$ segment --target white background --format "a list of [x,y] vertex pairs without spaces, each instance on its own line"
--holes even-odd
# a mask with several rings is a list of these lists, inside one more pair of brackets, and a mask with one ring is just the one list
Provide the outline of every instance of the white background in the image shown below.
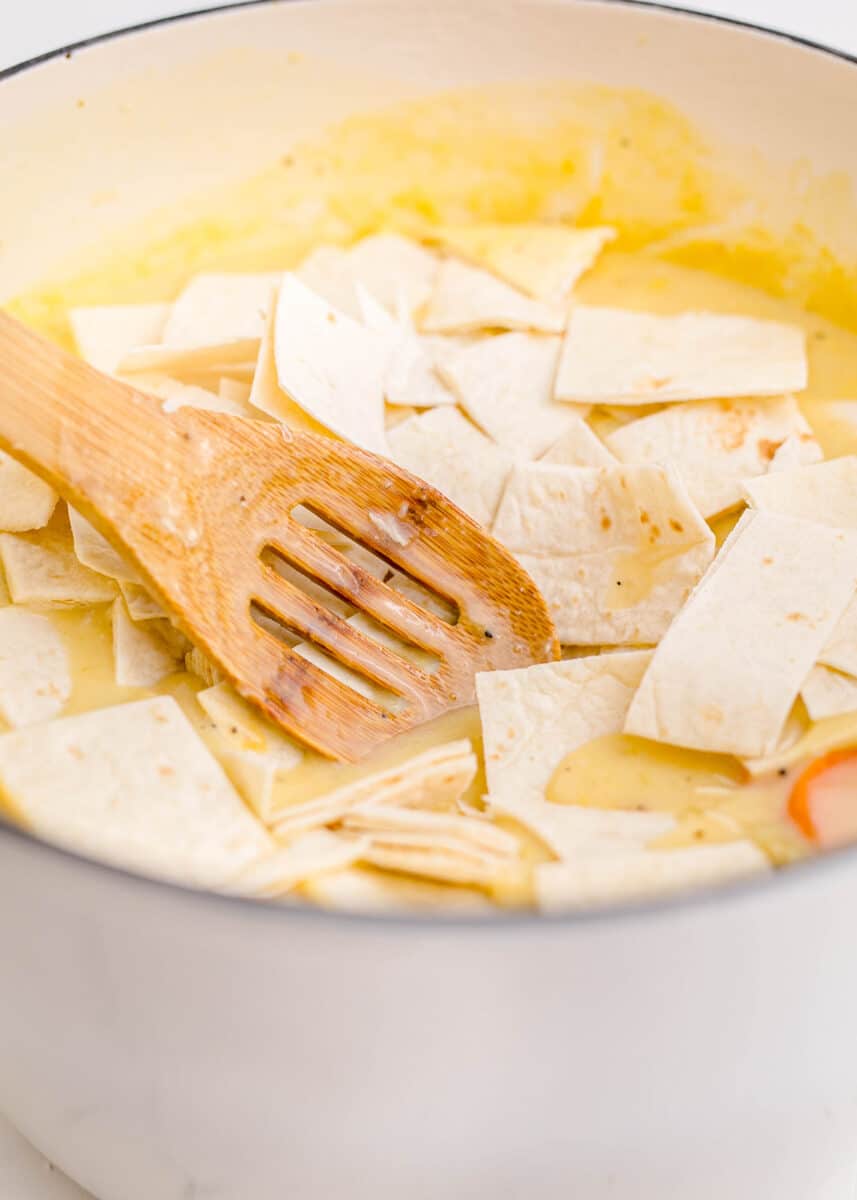
[[[194,3],[171,3],[167,0],[0,0],[0,69],[57,48],[109,30],[201,8],[225,7],[231,0],[198,0]],[[699,7],[724,15],[785,30],[857,54],[857,0],[661,0],[675,7]],[[84,1200],[83,1194],[47,1166],[0,1118],[0,1199],[5,1200]],[[406,3],[416,3],[420,0],[402,0]]]

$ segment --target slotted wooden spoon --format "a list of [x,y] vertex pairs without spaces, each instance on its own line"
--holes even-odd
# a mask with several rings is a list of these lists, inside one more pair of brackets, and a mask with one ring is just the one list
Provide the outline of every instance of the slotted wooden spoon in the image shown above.
[[[0,312],[0,446],[48,482],[127,556],[176,623],[247,699],[290,734],[330,757],[356,760],[393,735],[473,699],[475,672],[533,664],[558,657],[556,636],[543,599],[528,576],[505,549],[436,490],[380,457],[331,439],[292,431],[281,425],[188,408],[167,414],[156,399],[101,374]],[[459,609],[458,621],[451,625],[374,578],[291,515],[301,505],[451,602]],[[437,658],[436,671],[425,670],[356,629],[277,573],[264,551],[274,553],[408,643]],[[259,610],[398,698],[391,708],[369,699],[294,652],[270,626],[254,619]]]

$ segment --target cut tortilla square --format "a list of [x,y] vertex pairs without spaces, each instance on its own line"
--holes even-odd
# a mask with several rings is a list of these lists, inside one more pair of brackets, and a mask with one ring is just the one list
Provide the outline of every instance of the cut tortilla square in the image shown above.
[[128,351],[119,363],[117,373],[133,386],[155,391],[152,376],[185,377],[188,383],[198,382],[201,376],[218,381],[225,374],[233,375],[246,371],[250,377],[258,353],[260,338],[246,338],[218,345],[185,347],[164,345],[147,346]]
[[571,466],[614,466],[617,460],[604,443],[581,416],[573,416],[563,434],[540,458],[540,463]]
[[808,461],[817,461],[821,450],[793,397],[782,397],[769,400],[718,400],[674,406],[627,424],[606,438],[607,447],[624,463],[672,463],[682,477],[691,498],[705,518],[712,518],[744,503],[743,481],[766,474],[773,464],[777,452],[788,439],[794,437],[797,452]]
[[818,721],[852,712],[857,712],[857,680],[852,676],[817,664],[812,670],[802,686],[801,696],[811,720]]
[[548,304],[558,304],[567,299],[580,277],[592,267],[606,245],[616,237],[616,231],[608,227],[574,228],[566,225],[531,222],[515,224],[491,223],[441,227],[436,234],[447,249],[486,270],[532,297]]
[[249,400],[251,410],[256,409],[295,429],[323,434],[327,431],[299,408],[281,388],[277,374],[275,354],[275,338],[276,306],[269,315],[268,322],[261,342],[253,376]]
[[385,398],[389,404],[400,407],[429,408],[456,402],[455,397],[438,374],[431,346],[431,339],[417,334],[407,314],[403,321],[393,318],[383,306],[359,285],[358,294],[363,320],[369,328],[390,340],[391,352],[384,382]]
[[729,843],[672,850],[660,850],[601,855],[571,862],[545,864],[536,868],[536,888],[539,906],[542,911],[555,912],[631,900],[641,900],[753,877],[772,870],[768,857],[751,841],[742,840]]
[[486,271],[452,259],[443,262],[439,269],[435,288],[422,316],[420,326],[425,333],[466,333],[489,329],[505,329],[560,334],[566,326],[566,304],[548,304],[535,300]]
[[31,535],[0,534],[0,554],[10,594],[14,602],[46,608],[61,608],[112,601],[118,592],[114,581],[82,565],[77,559],[70,534],[47,529]]
[[582,403],[628,405],[739,397],[772,396],[803,390],[807,385],[807,363],[804,333],[799,327],[757,319],[701,313],[664,316],[615,309],[578,306],[571,313],[557,375],[556,399]]
[[536,794],[506,792],[497,798],[488,795],[489,810],[501,816],[508,816],[533,833],[562,861],[572,860],[589,855],[614,852],[623,853],[644,849],[653,841],[675,828],[675,817],[667,813],[596,809],[572,805],[562,805],[546,801]]
[[0,716],[5,723],[14,728],[52,719],[58,715],[71,695],[72,684],[69,658],[60,634],[47,616],[8,606],[0,610]]
[[10,456],[0,450],[0,530],[13,533],[42,529],[49,522],[58,501],[57,493],[46,483]]
[[246,339],[261,339],[273,292],[281,276],[277,273],[243,274],[233,273],[211,273],[197,275],[182,292],[173,305],[161,339],[164,345],[175,347],[217,346]]
[[819,662],[824,665],[853,676],[857,677],[857,599],[852,599],[840,618],[819,657]]
[[351,248],[348,257],[355,281],[388,311],[394,314],[404,313],[410,316],[424,305],[432,294],[439,267],[439,261],[433,253],[411,239],[396,233],[380,233],[364,238]]
[[519,457],[525,459],[540,458],[580,416],[573,408],[553,402],[553,388],[560,346],[559,338],[513,332],[483,339],[447,358],[439,368],[439,373],[475,424],[497,443]]
[[125,601],[129,614],[134,621],[145,621],[157,619],[166,619],[166,613],[159,603],[143,586],[130,582],[118,580],[119,589]]
[[658,647],[628,713],[625,732],[684,747],[749,758],[770,755],[777,747],[785,722],[805,680],[854,593],[857,576],[857,535],[773,513],[749,511],[741,518],[712,567]]
[[516,864],[507,857],[480,852],[467,843],[454,838],[441,838],[434,834],[428,835],[388,832],[371,838],[368,847],[361,856],[361,862],[395,872],[424,877],[440,882],[489,887],[499,882],[513,870]]
[[436,408],[399,424],[389,432],[389,455],[397,464],[435,486],[475,520],[487,527],[491,524],[513,462],[512,455],[483,435],[455,408]]
[[775,451],[769,467],[769,472],[776,472],[784,470],[789,470],[823,461],[825,456],[821,447],[813,434],[808,440],[804,433],[790,434]]
[[857,529],[857,456],[852,455],[790,470],[784,470],[746,482],[745,491],[750,505],[755,509],[778,513],[839,528]]
[[[165,377],[156,383],[148,380],[144,390],[159,397],[162,401],[162,410],[168,414],[187,407],[239,416],[253,415],[247,405],[228,396],[196,385],[183,383],[174,379]],[[231,381],[236,388],[245,386]]]
[[380,871],[353,868],[324,874],[308,879],[300,891],[313,903],[332,910],[369,913],[400,912],[404,910],[430,915],[441,911],[445,916],[458,914],[466,917],[474,913],[484,915],[498,912],[496,906],[483,894],[457,886],[449,886],[434,882],[386,874]]
[[592,468],[533,463],[518,466],[509,478],[492,530],[532,577],[547,602],[561,643],[572,645],[644,645],[657,643],[712,560],[715,540],[673,469],[651,465]]
[[333,309],[358,321],[363,319],[358,296],[354,271],[349,251],[339,246],[323,245],[313,250],[294,271],[294,275],[315,294],[327,302]]
[[141,872],[199,886],[224,886],[258,857],[271,853],[274,843],[241,800],[172,697],[158,697],[57,720],[0,736],[0,783],[26,826],[38,835],[89,856]]
[[593,739],[621,731],[631,700],[652,658],[647,650],[586,657],[512,670],[476,674],[476,688],[483,733],[486,778],[491,799],[496,803],[508,796],[518,800],[530,795],[542,796],[556,768],[567,755]]
[[178,669],[179,661],[159,634],[150,628],[135,623],[130,616],[121,595],[114,601],[111,612],[112,618],[112,636],[115,682],[122,687],[153,687],[168,675]]
[[298,804],[284,810],[276,828],[277,835],[289,836],[306,829],[316,828],[340,821],[349,810],[365,802],[388,806],[397,805],[411,807],[444,809],[452,806],[465,792],[475,777],[478,764],[470,742],[463,740],[445,744],[418,755],[395,767],[381,770],[308,802]]
[[134,349],[161,342],[171,308],[170,304],[143,304],[82,307],[70,309],[68,316],[79,354],[91,365],[107,374],[115,373],[126,354]]
[[330,431],[366,449],[382,453],[387,451],[384,420],[384,384],[391,353],[390,340],[338,312],[307,288],[293,275],[285,275],[280,291],[275,322],[275,360],[280,387],[306,413]]
[[509,858],[519,858],[520,848],[517,838],[487,821],[457,813],[383,805],[370,801],[349,810],[342,819],[342,828],[356,833],[370,835],[374,840],[384,834],[401,833],[418,833],[437,840],[454,839],[474,850]]
[[69,506],[68,510],[75,554],[81,564],[98,573],[122,582],[139,584],[141,580],[138,571],[76,510]]
[[316,830],[298,837],[289,845],[278,847],[270,854],[256,860],[241,872],[228,890],[241,894],[267,898],[275,898],[286,894],[305,881],[328,872],[339,871],[351,866],[360,858],[368,843],[363,840],[343,837],[326,830]]

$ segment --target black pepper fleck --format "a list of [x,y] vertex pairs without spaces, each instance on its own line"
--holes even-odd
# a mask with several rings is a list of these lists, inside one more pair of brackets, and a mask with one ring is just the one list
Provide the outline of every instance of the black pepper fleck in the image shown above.
[[787,776],[788,772],[787,768],[783,767],[778,769],[778,775],[782,777]]
[[494,636],[492,632],[488,630],[485,630],[484,633],[485,638],[489,639],[493,639]]

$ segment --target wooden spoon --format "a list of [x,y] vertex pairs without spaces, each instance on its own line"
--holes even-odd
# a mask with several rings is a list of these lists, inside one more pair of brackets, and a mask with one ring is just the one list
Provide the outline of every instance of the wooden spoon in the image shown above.
[[[167,415],[158,400],[101,374],[0,312],[0,446],[48,482],[130,560],[178,626],[250,702],[290,734],[330,757],[356,760],[392,736],[451,708],[473,702],[475,672],[522,666],[558,657],[558,644],[544,601],[530,578],[504,548],[435,489],[384,459],[345,443],[291,430],[283,425],[188,408]],[[354,563],[291,514],[301,505],[454,604],[460,616],[452,625],[403,596]],[[437,658],[436,670],[424,669],[359,631],[278,573],[270,561],[271,552],[411,645]],[[293,651],[280,627],[309,641],[392,696],[389,706],[363,695]]]

